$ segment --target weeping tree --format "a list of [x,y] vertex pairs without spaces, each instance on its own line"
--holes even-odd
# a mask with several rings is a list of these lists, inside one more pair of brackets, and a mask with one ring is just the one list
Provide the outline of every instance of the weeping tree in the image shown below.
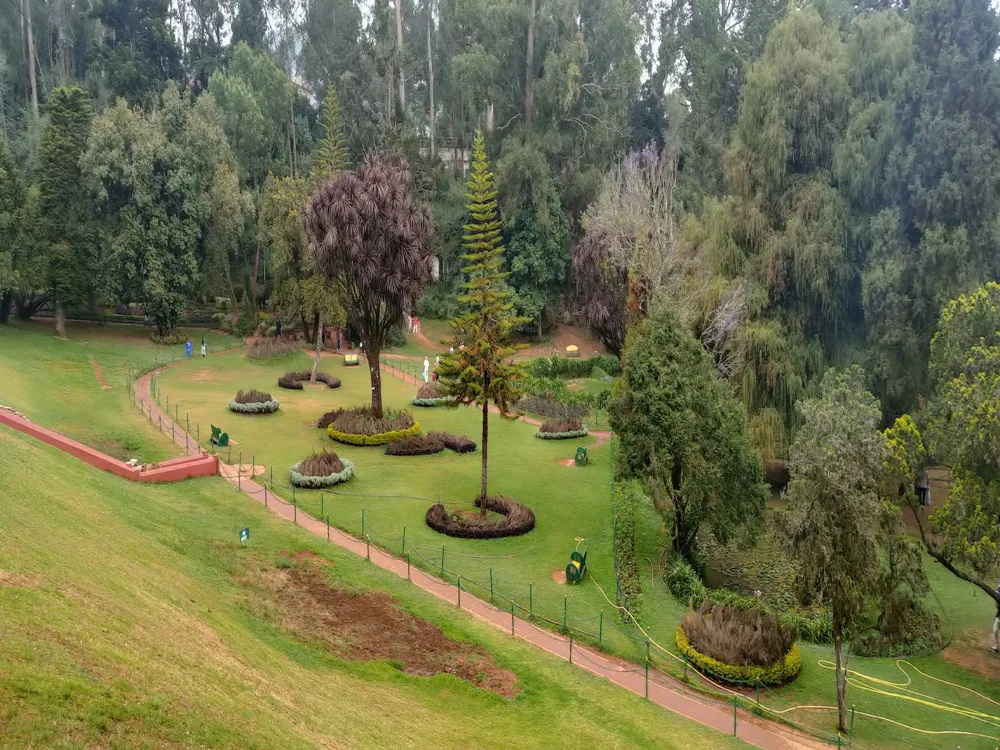
[[505,282],[508,274],[502,270],[504,253],[493,178],[485,152],[484,139],[480,131],[474,141],[471,177],[467,185],[468,211],[472,219],[464,228],[463,243],[467,252],[463,257],[467,264],[464,268],[466,293],[458,298],[465,310],[451,324],[456,334],[456,351],[442,360],[440,375],[443,393],[453,397],[453,404],[474,404],[482,409],[481,476],[480,506],[482,516],[486,513],[488,458],[488,418],[490,402],[495,405],[501,416],[509,416],[511,407],[518,397],[517,385],[522,376],[522,368],[511,360],[517,348],[511,344],[511,334],[514,328],[530,321],[514,313],[513,292]]
[[349,318],[360,330],[361,341],[368,358],[372,391],[371,413],[381,419],[383,412],[379,358],[389,331],[418,300],[431,277],[431,255],[427,241],[430,231],[430,217],[425,207],[415,203],[411,194],[411,175],[405,165],[370,153],[358,170],[339,173],[319,187],[307,206],[305,220],[310,249],[318,271],[329,278]]

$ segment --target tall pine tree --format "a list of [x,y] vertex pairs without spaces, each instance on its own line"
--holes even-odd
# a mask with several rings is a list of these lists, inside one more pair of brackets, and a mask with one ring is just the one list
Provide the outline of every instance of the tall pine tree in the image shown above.
[[474,404],[482,409],[482,464],[480,502],[481,511],[485,516],[487,491],[489,404],[494,404],[502,417],[511,417],[511,407],[518,397],[518,384],[524,370],[511,359],[517,348],[510,342],[513,328],[529,321],[514,314],[513,293],[505,281],[508,274],[502,270],[504,253],[493,176],[486,156],[484,139],[481,132],[477,132],[473,149],[473,162],[466,196],[471,220],[464,228],[463,243],[467,251],[463,258],[467,264],[463,270],[467,278],[463,286],[467,293],[458,298],[465,310],[450,324],[455,331],[457,351],[443,359],[441,369],[442,390],[458,404]]
[[321,116],[321,125],[324,135],[318,146],[311,172],[313,180],[317,182],[328,179],[350,168],[350,161],[347,148],[340,102],[334,88],[329,86],[323,104]]

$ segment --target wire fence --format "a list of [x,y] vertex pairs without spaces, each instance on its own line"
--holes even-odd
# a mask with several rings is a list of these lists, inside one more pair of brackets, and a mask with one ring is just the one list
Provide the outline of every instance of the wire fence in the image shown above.
[[[489,562],[517,558],[533,550],[533,545],[512,554],[480,555],[449,548],[446,541],[439,548],[408,541],[406,525],[399,529],[375,528],[363,505],[358,513],[348,516],[341,505],[327,501],[327,496],[413,501],[429,505],[438,501],[416,496],[360,494],[333,489],[301,491],[293,484],[276,477],[272,467],[259,466],[253,453],[247,466],[242,446],[218,449],[207,433],[160,390],[156,374],[169,363],[156,361],[132,371],[125,382],[133,402],[158,428],[189,453],[201,450],[218,455],[226,476],[235,476],[236,489],[259,498],[266,506],[276,503],[292,512],[292,520],[299,525],[299,513],[326,526],[328,539],[333,528],[402,561],[454,587],[460,604],[462,594],[489,602],[498,610],[519,618],[570,638],[570,659],[587,660],[596,670],[643,673],[647,698],[650,683],[685,693],[718,707],[720,700],[733,706],[735,732],[741,711],[784,724],[831,746],[867,749],[855,739],[855,730],[864,721],[913,730],[917,735],[924,730],[884,717],[850,708],[849,731],[843,736],[836,729],[836,706],[803,706],[764,684],[738,690],[697,669],[672,645],[673,637],[663,645],[650,636],[622,602],[614,504],[612,500],[612,534],[614,541],[616,598],[612,602],[590,570],[588,576],[597,586],[609,606],[595,610],[546,594],[529,581],[503,579]],[[583,650],[572,651],[574,640],[602,652],[642,662],[624,665],[617,661],[613,668],[595,661]],[[150,377],[149,400],[135,394],[135,381],[149,372]],[[929,745],[910,738],[904,741],[907,746],[935,750],[952,746],[947,744]],[[612,438],[609,492],[614,497],[615,442]],[[662,606],[659,596],[648,596],[645,607],[652,611]],[[986,735],[955,730],[955,734],[991,738]],[[472,502],[447,505],[471,509]],[[170,364],[184,358],[172,357]]]

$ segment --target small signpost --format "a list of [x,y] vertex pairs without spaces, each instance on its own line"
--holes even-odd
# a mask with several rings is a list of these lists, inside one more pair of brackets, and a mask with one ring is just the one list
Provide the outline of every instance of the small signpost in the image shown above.
[[250,537],[250,531],[249,527],[244,527],[246,528],[241,529],[239,533],[240,540],[241,544],[248,542]]

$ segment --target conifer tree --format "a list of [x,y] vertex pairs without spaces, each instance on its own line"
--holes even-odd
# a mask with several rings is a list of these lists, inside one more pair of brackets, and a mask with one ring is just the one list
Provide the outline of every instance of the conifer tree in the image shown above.
[[323,104],[321,116],[321,125],[324,135],[318,145],[315,159],[312,169],[313,180],[318,182],[333,177],[349,168],[350,162],[344,132],[344,124],[339,99],[334,88],[329,86]]
[[482,132],[477,132],[473,149],[473,161],[466,196],[471,221],[464,227],[463,244],[467,252],[463,255],[466,293],[458,298],[465,309],[451,324],[455,334],[455,352],[442,360],[440,375],[443,393],[453,397],[455,404],[473,404],[482,408],[482,438],[481,511],[484,515],[487,491],[488,441],[488,416],[490,403],[494,404],[502,417],[511,417],[511,406],[519,396],[518,383],[523,376],[523,369],[511,359],[517,348],[511,341],[512,329],[529,321],[514,313],[513,293],[505,281],[508,274],[502,270],[504,252],[493,175],[489,168]]

